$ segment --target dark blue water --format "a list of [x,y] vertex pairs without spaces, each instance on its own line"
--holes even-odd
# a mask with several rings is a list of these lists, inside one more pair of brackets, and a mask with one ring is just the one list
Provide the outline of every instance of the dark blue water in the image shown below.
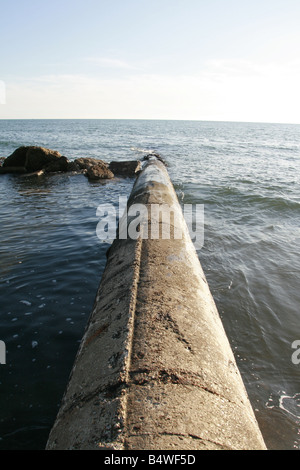
[[[300,266],[300,126],[294,125],[174,121],[78,120],[0,121],[0,156],[7,156],[20,145],[39,145],[56,150],[70,159],[81,157],[96,157],[107,161],[136,159],[151,151],[159,152],[168,163],[169,172],[181,203],[205,204],[205,244],[198,253],[234,352],[267,446],[274,449],[300,449],[300,365],[292,362],[292,343],[300,338],[299,316],[300,294],[299,284]],[[128,196],[134,183],[131,178],[91,184],[84,175],[54,174],[37,178],[0,175],[0,340],[5,341],[7,349],[7,365],[0,365],[0,449],[43,449],[55,418],[94,299],[106,261],[105,253],[109,245],[100,242],[96,235],[98,205],[107,202],[117,205],[119,196]]]

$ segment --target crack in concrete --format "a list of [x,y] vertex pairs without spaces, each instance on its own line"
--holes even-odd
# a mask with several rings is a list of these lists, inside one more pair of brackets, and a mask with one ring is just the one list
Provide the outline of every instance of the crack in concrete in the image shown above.
[[191,353],[194,354],[194,352],[189,342],[184,336],[179,327],[176,321],[171,317],[170,313],[166,313],[164,316],[164,318],[166,321],[167,327],[170,326],[170,328],[173,332],[179,341],[182,342]]
[[[189,371],[185,371],[176,369],[149,369],[146,368],[142,369],[137,369],[129,373],[132,379],[132,383],[138,385],[142,386],[152,382],[161,382],[165,384],[168,383],[186,386],[191,386],[195,387],[200,388],[207,392],[217,396],[231,403],[236,404],[238,403],[233,402],[228,398],[221,394],[211,388],[208,388],[203,382],[203,377],[200,375]],[[137,376],[140,374],[140,377]]]
[[[139,436],[137,437],[158,436],[171,436],[171,437],[175,436],[184,438],[188,438],[201,441],[205,444],[206,442],[209,443],[213,444],[223,450],[233,450],[235,449],[227,445],[225,445],[217,441],[201,437],[193,434],[187,433],[188,434],[163,431],[164,432],[158,432],[154,434],[155,433],[132,434],[132,433],[127,436],[129,437],[127,438]],[[125,439],[124,446],[124,450],[129,450],[129,448],[128,444]]]
[[[86,403],[97,397],[103,401],[122,398],[122,389],[125,391],[129,389],[131,385],[137,385],[142,386],[156,382],[158,383],[179,385],[199,388],[207,392],[236,405],[237,404],[215,390],[207,387],[203,382],[203,378],[201,375],[188,371],[168,369],[156,369],[140,368],[142,369],[128,370],[126,377],[120,375],[116,382],[107,384],[103,387],[98,387],[93,391],[87,395],[80,395],[74,398],[74,400],[71,405],[63,410],[63,414],[70,412],[81,404]],[[126,412],[127,414],[127,407],[125,407]],[[126,398],[126,406],[127,404],[127,396]]]

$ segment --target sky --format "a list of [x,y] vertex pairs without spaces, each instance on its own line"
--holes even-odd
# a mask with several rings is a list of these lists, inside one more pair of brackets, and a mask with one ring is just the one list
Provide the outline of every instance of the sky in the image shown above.
[[0,0],[0,119],[98,118],[103,119],[160,119],[300,123],[300,0],[73,0]]

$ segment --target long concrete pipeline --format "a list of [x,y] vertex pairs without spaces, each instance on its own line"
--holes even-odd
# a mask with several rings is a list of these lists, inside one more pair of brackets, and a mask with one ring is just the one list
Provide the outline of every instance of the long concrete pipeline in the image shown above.
[[[175,192],[166,169],[160,161],[155,159],[148,162],[137,179],[128,202],[128,209],[134,204],[141,204],[150,210],[152,204],[164,204],[175,208],[184,235],[179,239],[172,237],[154,239],[142,232],[150,221],[141,225],[140,237],[117,238],[109,249],[107,264],[96,297],[95,304],[79,349],[62,403],[45,449],[80,450],[94,449],[133,450],[169,450],[228,449],[233,450],[266,449],[264,442],[220,318],[192,242]],[[133,222],[129,216],[127,225]]]

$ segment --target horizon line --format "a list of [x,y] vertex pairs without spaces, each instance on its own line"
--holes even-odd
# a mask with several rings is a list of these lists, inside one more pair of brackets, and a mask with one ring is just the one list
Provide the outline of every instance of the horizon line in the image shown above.
[[230,120],[208,119],[180,119],[172,118],[174,119],[162,118],[4,118],[0,117],[0,121],[13,121],[46,120],[50,121],[59,120],[63,121],[72,120],[82,120],[89,121],[87,120],[118,121],[167,121],[200,122],[209,122],[222,123],[261,124],[267,124],[290,125],[300,125],[300,122],[296,122],[262,121],[253,121],[243,120],[239,121],[235,120]]

